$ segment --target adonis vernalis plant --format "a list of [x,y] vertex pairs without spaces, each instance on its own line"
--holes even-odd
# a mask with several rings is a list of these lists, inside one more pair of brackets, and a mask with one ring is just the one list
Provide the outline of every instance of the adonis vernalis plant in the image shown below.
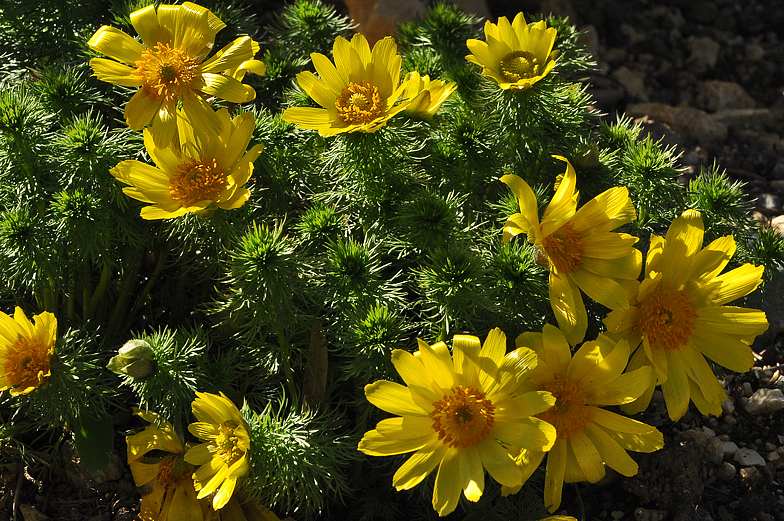
[[[255,521],[341,519],[416,519],[437,514],[480,519],[574,519],[547,511],[576,508],[561,493],[564,483],[598,480],[608,467],[627,477],[638,471],[630,451],[650,452],[663,446],[660,431],[623,415],[645,410],[656,385],[661,385],[671,418],[680,417],[693,400],[699,412],[716,414],[725,396],[705,359],[740,372],[753,364],[751,342],[768,326],[763,312],[732,305],[776,275],[784,263],[784,239],[750,221],[742,188],[714,168],[685,189],[679,184],[676,152],[646,138],[629,118],[602,123],[582,78],[594,67],[568,21],[554,17],[502,17],[484,24],[450,3],[438,3],[390,37],[372,41],[349,19],[317,0],[294,0],[266,27],[259,26],[252,7],[217,2],[150,5],[73,0],[66,10],[0,10],[6,53],[0,73],[0,292],[0,325],[0,371],[3,465],[46,479],[37,462],[59,457],[63,435],[89,469],[102,470],[115,458],[115,430],[124,431],[131,474],[141,487],[140,518],[147,520]],[[122,426],[114,423],[133,408],[142,409]],[[30,28],[60,45],[40,45]]]

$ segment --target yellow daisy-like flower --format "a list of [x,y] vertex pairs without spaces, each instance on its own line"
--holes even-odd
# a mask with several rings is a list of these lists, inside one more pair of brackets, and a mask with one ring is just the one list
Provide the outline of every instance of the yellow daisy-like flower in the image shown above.
[[199,421],[188,425],[189,432],[205,442],[190,449],[185,456],[186,461],[199,467],[194,474],[194,482],[199,500],[215,492],[212,502],[214,510],[222,509],[232,496],[238,479],[249,471],[248,453],[250,446],[248,428],[237,407],[222,393],[218,395],[196,392],[197,397],[192,404],[193,413]]
[[537,202],[531,187],[517,175],[505,175],[500,179],[513,190],[519,201],[520,212],[510,216],[505,224],[503,232],[505,242],[515,235],[527,234],[529,243],[534,244],[546,259],[541,260],[549,269],[549,297],[559,326],[572,346],[583,340],[587,327],[587,316],[580,290],[597,302],[611,309],[627,309],[629,305],[625,284],[638,279],[642,264],[641,253],[633,247],[638,238],[624,233],[616,233],[611,231],[635,219],[636,215],[626,187],[614,187],[600,194],[577,210],[576,172],[567,159],[559,156],[552,156],[566,162],[567,168],[560,181],[554,196],[539,223]]
[[467,46],[473,54],[466,56],[467,60],[483,67],[482,74],[491,78],[504,90],[525,90],[546,76],[553,69],[559,50],[552,50],[557,32],[555,28],[547,28],[545,21],[527,24],[522,13],[518,13],[511,24],[506,17],[500,17],[497,25],[486,20],[484,31],[487,42],[474,39],[467,40]]
[[450,98],[452,94],[457,88],[457,84],[453,82],[446,83],[441,80],[437,80],[431,81],[428,75],[422,77],[418,72],[414,71],[407,74],[404,79],[404,83],[405,87],[403,97],[410,100],[408,105],[405,110],[406,114],[413,116],[424,118],[429,118],[435,115],[446,100]]
[[[584,342],[572,357],[569,345],[561,331],[553,326],[545,325],[542,333],[524,333],[517,338],[515,345],[529,347],[535,351],[539,359],[538,364],[521,386],[520,391],[549,391],[557,398],[554,407],[540,414],[540,418],[554,425],[557,432],[557,439],[549,453],[546,468],[544,497],[547,508],[553,513],[560,505],[563,484],[583,481],[598,482],[605,474],[605,464],[625,476],[634,476],[638,470],[638,465],[625,451],[652,452],[663,447],[663,436],[656,428],[606,410],[600,407],[629,403],[643,393],[651,374],[650,368],[643,367],[631,372],[623,373],[630,356],[628,344],[624,341],[616,343],[603,334],[595,341]],[[545,453],[524,448],[516,456],[526,478],[537,468]],[[513,489],[504,489],[504,493],[517,492]]]
[[54,349],[57,331],[57,320],[52,313],[46,312],[33,316],[35,324],[30,321],[20,307],[16,307],[13,318],[0,311],[0,390],[8,390],[13,395],[29,394],[36,389],[46,386],[51,375],[50,364],[55,356]]
[[155,130],[156,145],[166,147],[175,136],[176,128],[177,104],[181,102],[185,114],[206,132],[220,133],[221,121],[215,115],[205,98],[214,97],[235,103],[251,102],[255,97],[255,90],[239,81],[247,70],[263,75],[266,69],[260,61],[252,59],[259,49],[259,45],[247,36],[237,38],[210,58],[205,59],[213,47],[216,34],[227,26],[207,9],[188,1],[180,5],[150,5],[131,14],[131,22],[141,38],[142,44],[123,31],[104,25],[87,41],[90,48],[113,59],[93,58],[90,63],[96,76],[102,81],[125,86],[140,88],[127,104],[125,110],[125,119],[130,128],[138,130],[151,124]]
[[338,35],[333,46],[334,65],[324,54],[312,53],[311,58],[319,77],[308,71],[297,74],[297,82],[313,100],[324,108],[296,107],[285,110],[281,119],[307,129],[318,130],[320,135],[325,136],[358,131],[373,132],[384,126],[390,118],[406,108],[408,100],[398,102],[407,86],[405,82],[399,85],[401,61],[394,39],[387,37],[377,42],[371,51],[366,38],[360,34],[355,34],[350,42]]
[[211,505],[207,506],[203,505],[204,515],[205,513],[204,521],[281,521],[269,508],[260,507],[247,503],[241,505],[234,495],[225,507],[217,511],[213,509]]
[[130,186],[122,189],[127,196],[152,205],[142,208],[141,215],[145,220],[173,218],[190,212],[203,216],[211,214],[217,208],[228,210],[240,207],[248,200],[250,191],[243,187],[253,172],[253,163],[258,157],[263,147],[259,143],[246,152],[255,124],[253,113],[244,113],[231,119],[226,109],[221,109],[215,115],[221,120],[223,130],[219,133],[202,133],[191,123],[190,118],[181,113],[178,119],[180,150],[158,146],[154,137],[155,129],[144,129],[144,139],[146,148],[156,167],[134,160],[122,161],[109,172],[120,181]]
[[375,429],[365,433],[357,448],[365,454],[377,456],[393,455],[416,451],[394,474],[393,483],[397,490],[407,490],[418,484],[438,465],[432,504],[441,517],[455,510],[461,491],[469,501],[478,501],[484,491],[484,469],[499,483],[511,487],[523,485],[522,474],[502,444],[521,446],[530,450],[548,451],[555,440],[555,429],[545,421],[532,417],[550,408],[554,402],[552,395],[544,391],[514,393],[519,384],[536,365],[536,356],[530,349],[521,348],[506,354],[506,336],[497,328],[490,332],[482,347],[477,336],[455,335],[451,357],[446,343],[440,342],[431,346],[419,339],[419,350],[413,354],[403,350],[392,351],[392,362],[408,387],[389,381],[378,381],[364,387],[367,400],[383,410],[400,416],[379,421]]
[[[197,499],[192,477],[195,468],[184,460],[186,448],[170,423],[161,419],[159,415],[153,412],[134,409],[134,413],[151,424],[137,434],[126,436],[128,461],[136,486],[141,487],[149,483],[153,483],[152,491],[142,497],[140,511],[140,516],[143,521],[171,521],[183,519],[194,521],[200,521],[204,519],[201,505]],[[169,453],[161,458],[149,458],[145,456],[152,451],[161,451]]]
[[724,274],[720,274],[735,252],[736,246],[732,235],[717,239],[702,250],[704,227],[699,211],[687,210],[672,223],[665,237],[653,236],[647,257],[644,280],[637,285],[636,297],[627,310],[612,311],[605,320],[609,332],[616,338],[625,338],[633,349],[638,347],[629,364],[629,370],[650,365],[655,372],[645,393],[636,401],[624,407],[624,411],[631,414],[644,410],[649,403],[657,380],[661,386],[670,418],[674,421],[684,416],[691,398],[702,414],[721,415],[721,403],[728,398],[704,357],[733,371],[744,373],[753,366],[754,358],[750,346],[756,336],[764,332],[768,326],[765,313],[758,310],[723,305],[753,292],[762,281],[763,267],[745,264]]

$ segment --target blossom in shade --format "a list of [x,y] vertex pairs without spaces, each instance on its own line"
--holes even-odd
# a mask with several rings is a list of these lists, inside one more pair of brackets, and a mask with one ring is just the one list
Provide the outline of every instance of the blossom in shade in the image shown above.
[[555,194],[546,209],[540,223],[537,202],[533,191],[523,179],[515,175],[505,175],[500,180],[509,186],[518,198],[520,212],[509,217],[504,226],[503,237],[505,242],[519,234],[527,234],[528,242],[535,245],[542,258],[542,263],[549,268],[549,293],[551,305],[559,325],[572,346],[583,340],[587,327],[587,315],[580,289],[597,302],[611,309],[627,309],[629,305],[626,286],[638,278],[642,265],[641,252],[633,247],[638,238],[625,233],[617,233],[611,231],[637,218],[626,187],[615,187],[604,191],[577,210],[579,192],[576,192],[576,173],[569,161],[561,156],[552,156],[566,163],[566,170],[557,186]]
[[131,87],[140,87],[125,107],[125,119],[130,128],[138,130],[150,125],[156,129],[155,138],[158,146],[165,147],[174,139],[176,131],[177,107],[181,102],[183,112],[189,115],[191,121],[207,132],[220,133],[221,122],[208,103],[209,98],[214,97],[234,103],[250,102],[255,98],[255,90],[240,82],[247,70],[264,75],[265,68],[262,62],[253,59],[260,46],[248,36],[239,37],[208,59],[216,34],[226,25],[207,9],[188,1],[180,5],[149,5],[130,14],[131,22],[142,41],[139,42],[125,32],[109,26],[103,26],[87,41],[90,48],[111,58],[93,58],[90,63],[98,79],[114,84]]
[[506,354],[506,336],[497,328],[490,332],[482,346],[476,336],[454,335],[452,355],[443,341],[431,346],[419,339],[419,350],[413,354],[403,350],[393,350],[392,361],[407,387],[390,381],[378,381],[364,387],[367,399],[381,409],[397,416],[379,421],[374,430],[366,432],[359,444],[359,450],[368,455],[383,456],[415,452],[394,474],[393,483],[397,490],[407,490],[417,485],[438,466],[432,504],[441,517],[448,514],[457,506],[461,491],[469,501],[478,501],[483,492],[485,469],[499,483],[511,487],[523,485],[522,474],[504,446],[513,445],[536,451],[548,451],[555,440],[555,429],[547,422],[534,417],[552,406],[554,399],[548,391],[515,392],[519,384],[536,365],[536,355],[528,348],[520,348]]
[[755,362],[750,346],[755,337],[767,330],[768,324],[764,311],[724,305],[753,292],[762,281],[763,267],[746,264],[721,274],[735,252],[736,246],[733,236],[720,237],[702,249],[704,229],[700,212],[688,209],[672,223],[665,237],[652,236],[646,262],[644,280],[635,286],[634,296],[629,309],[612,311],[604,320],[608,331],[614,338],[625,339],[635,351],[629,365],[629,370],[651,366],[654,374],[646,390],[637,401],[624,406],[624,411],[631,414],[644,410],[649,403],[656,383],[660,383],[670,418],[675,422],[686,413],[691,398],[702,414],[721,415],[721,403],[728,398],[704,357],[735,372],[747,372]]
[[403,96],[410,101],[405,110],[406,114],[427,119],[435,115],[446,100],[449,99],[458,86],[455,82],[446,83],[441,80],[435,80],[431,81],[428,75],[421,76],[418,72],[414,71],[407,74],[403,81],[406,86]]
[[552,27],[548,28],[544,21],[527,24],[522,13],[518,13],[511,24],[506,17],[499,17],[497,25],[486,20],[484,28],[486,42],[475,39],[467,39],[467,45],[472,54],[465,56],[467,60],[483,67],[482,74],[491,78],[504,90],[526,90],[546,76],[553,69],[559,50],[553,50],[557,31]]
[[198,493],[198,500],[213,494],[212,504],[215,511],[224,508],[231,498],[239,478],[249,471],[248,451],[250,447],[250,440],[247,425],[238,409],[223,393],[219,395],[197,392],[197,397],[192,404],[193,413],[199,421],[190,424],[188,428],[189,432],[204,442],[191,448],[184,457],[187,462],[199,467],[193,475],[195,488]]
[[52,313],[46,312],[33,316],[34,324],[30,321],[20,307],[16,307],[13,318],[0,311],[0,390],[8,390],[13,395],[28,394],[37,389],[46,386],[51,375],[50,367],[55,355],[54,349],[57,331],[57,320]]
[[[617,343],[601,333],[596,341],[584,342],[572,357],[569,345],[561,330],[547,324],[541,333],[524,333],[517,338],[515,345],[529,347],[537,353],[538,363],[520,387],[520,391],[549,391],[557,398],[554,407],[537,416],[554,425],[557,432],[557,438],[547,457],[544,497],[547,508],[553,513],[560,504],[563,484],[582,481],[598,482],[605,474],[605,465],[626,476],[636,475],[639,466],[625,451],[652,452],[663,447],[663,436],[656,428],[606,410],[601,407],[630,403],[643,393],[652,372],[649,367],[643,367],[631,372],[623,373],[629,358],[629,346],[624,340]],[[538,467],[544,456],[544,452],[512,447],[512,451],[526,478]],[[504,493],[517,492],[514,488],[505,488]]]
[[[200,521],[204,519],[202,507],[197,499],[192,477],[194,467],[184,460],[186,448],[170,423],[162,419],[155,412],[134,409],[134,413],[151,424],[140,432],[126,437],[128,461],[135,484],[140,488],[152,482],[152,490],[143,496],[140,507],[140,518],[144,521],[172,521],[186,519],[193,521]],[[165,454],[161,457],[146,457],[152,451]]]
[[209,215],[218,208],[226,210],[240,207],[248,200],[250,193],[244,186],[251,176],[254,162],[258,157],[263,147],[259,143],[246,152],[255,124],[253,113],[243,113],[231,119],[226,109],[221,109],[215,115],[221,120],[223,130],[219,133],[203,133],[192,124],[188,116],[181,114],[178,123],[179,148],[159,147],[154,137],[155,129],[144,129],[144,139],[146,148],[156,167],[136,160],[124,160],[109,171],[115,178],[129,186],[122,191],[130,197],[151,204],[142,208],[141,216],[146,219],[173,218],[191,212],[201,216]]
[[384,126],[389,119],[406,108],[410,100],[400,100],[408,83],[400,83],[401,58],[393,38],[387,37],[377,42],[371,50],[365,36],[355,33],[350,42],[338,35],[333,46],[334,63],[321,53],[312,53],[311,58],[318,76],[307,70],[297,74],[297,81],[304,91],[322,108],[302,107],[293,107],[285,110],[282,119],[305,129],[318,130],[320,135],[325,136],[358,131],[373,132]]

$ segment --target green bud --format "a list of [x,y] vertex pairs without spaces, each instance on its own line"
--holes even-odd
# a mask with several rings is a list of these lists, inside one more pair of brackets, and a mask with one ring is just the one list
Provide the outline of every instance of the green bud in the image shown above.
[[118,355],[113,357],[106,367],[117,374],[129,376],[133,378],[143,378],[151,374],[155,368],[154,352],[150,346],[146,341],[138,339],[127,341],[118,351]]
[[599,152],[598,147],[594,144],[593,144],[583,146],[579,152],[574,156],[574,161],[577,166],[584,169],[596,168],[600,166]]

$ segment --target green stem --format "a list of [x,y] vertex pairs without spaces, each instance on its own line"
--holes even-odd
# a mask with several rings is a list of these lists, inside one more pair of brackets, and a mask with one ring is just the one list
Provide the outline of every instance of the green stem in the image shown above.
[[291,355],[291,347],[282,327],[279,323],[276,327],[276,335],[280,346],[283,350],[283,354],[281,362],[283,366],[286,380],[287,389],[293,401],[298,404],[299,400],[296,389],[293,372],[290,359]]
[[164,245],[164,247],[159,254],[157,262],[153,272],[149,277],[147,282],[140,293],[135,300],[133,307],[128,315],[128,319],[124,325],[126,329],[130,326],[131,319],[141,307],[145,299],[157,282],[161,272],[169,251],[168,246]]
[[143,259],[144,248],[139,248],[134,252],[131,264],[128,268],[124,270],[121,277],[118,300],[116,304],[107,327],[107,337],[111,338],[118,333],[120,322],[125,320],[126,312],[132,293],[132,288],[136,283]]
[[105,259],[102,266],[101,276],[98,285],[89,300],[89,304],[86,305],[85,320],[89,320],[94,316],[97,306],[109,284],[111,274],[111,270],[109,261]]

